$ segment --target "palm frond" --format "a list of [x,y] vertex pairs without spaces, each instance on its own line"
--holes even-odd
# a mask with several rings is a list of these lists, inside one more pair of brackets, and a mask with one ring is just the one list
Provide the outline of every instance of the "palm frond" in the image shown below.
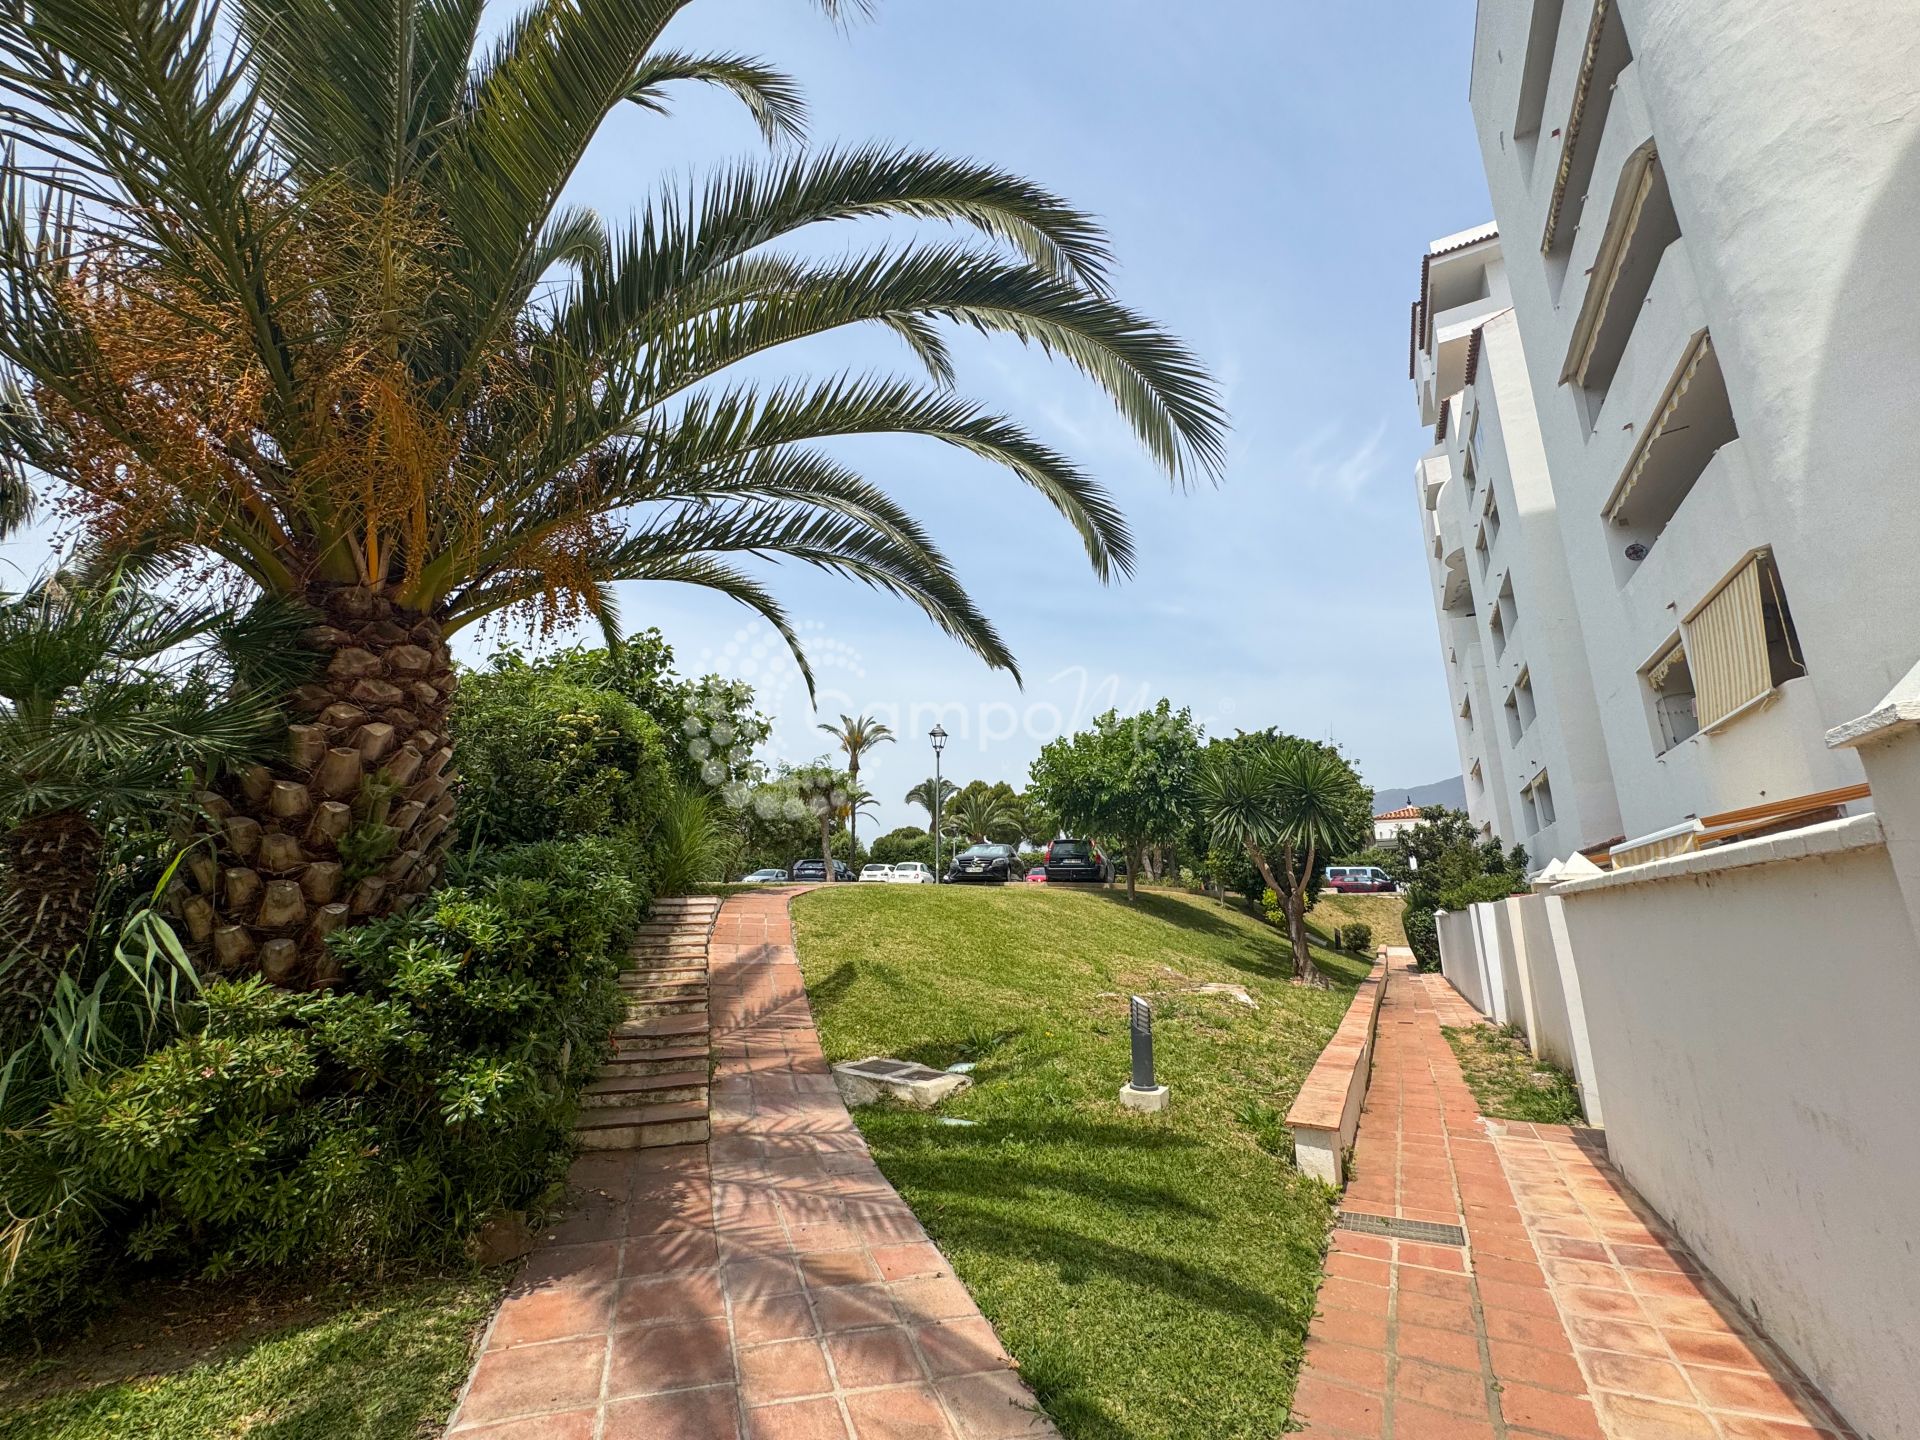
[[800,88],[792,78],[752,58],[733,54],[695,55],[682,52],[661,52],[648,56],[641,65],[626,98],[645,109],[666,115],[665,90],[675,82],[698,82],[718,86],[732,92],[748,109],[767,142],[803,140],[806,133],[806,108]]

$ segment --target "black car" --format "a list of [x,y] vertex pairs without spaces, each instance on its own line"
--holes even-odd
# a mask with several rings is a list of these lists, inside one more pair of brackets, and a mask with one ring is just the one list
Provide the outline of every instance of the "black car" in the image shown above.
[[1076,882],[1098,883],[1110,881],[1114,876],[1113,866],[1089,840],[1065,838],[1052,841],[1047,848],[1044,867],[1049,883]]
[[[825,862],[820,857],[796,859],[788,868],[789,879],[794,882],[821,883],[826,880]],[[837,882],[855,882],[856,876],[847,864],[836,859],[834,863],[834,877]]]
[[1012,846],[1001,844],[978,844],[967,847],[954,857],[946,878],[950,883],[969,882],[1005,882],[1024,878],[1027,868]]

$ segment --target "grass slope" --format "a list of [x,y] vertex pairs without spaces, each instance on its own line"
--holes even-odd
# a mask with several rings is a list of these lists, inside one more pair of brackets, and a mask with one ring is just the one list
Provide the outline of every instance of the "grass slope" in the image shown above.
[[1512,1027],[1474,1026],[1442,1027],[1482,1114],[1497,1119],[1551,1124],[1579,1124],[1585,1118],[1574,1077],[1547,1062],[1535,1059],[1521,1033]]
[[[1319,958],[1337,982],[1329,991],[1288,985],[1289,947],[1274,929],[1202,898],[1146,893],[1135,910],[1119,894],[1032,887],[979,890],[845,886],[810,893],[794,903],[798,950],[827,1054],[836,1061],[880,1052],[938,1066],[974,1059],[976,1086],[930,1115],[887,1106],[862,1109],[857,1118],[881,1166],[946,1252],[1061,1428],[1076,1440],[1269,1440],[1284,1427],[1330,1219],[1328,1193],[1293,1170],[1282,1115],[1344,1012],[1365,965],[1334,953]],[[1172,1109],[1154,1118],[1129,1114],[1116,1099],[1128,1072],[1127,994],[1154,998],[1159,1079],[1173,1087]],[[1245,985],[1258,1009],[1192,990],[1205,981]],[[973,1128],[942,1125],[941,1115],[975,1121]]]
[[1342,924],[1365,923],[1371,927],[1373,944],[1406,945],[1402,916],[1406,902],[1403,896],[1391,894],[1344,894],[1324,889],[1319,901],[1309,913],[1309,921],[1329,933]]
[[498,1275],[438,1276],[335,1299],[301,1321],[179,1370],[90,1386],[78,1371],[89,1353],[83,1340],[67,1356],[56,1351],[17,1377],[38,1390],[71,1381],[74,1387],[15,1405],[0,1397],[0,1440],[313,1440],[411,1440],[440,1431],[470,1365],[472,1342],[503,1288]]

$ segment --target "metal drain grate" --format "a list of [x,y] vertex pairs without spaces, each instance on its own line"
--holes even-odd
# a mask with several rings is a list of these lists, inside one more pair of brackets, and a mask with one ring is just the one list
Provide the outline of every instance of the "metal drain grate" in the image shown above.
[[1343,1210],[1337,1213],[1336,1226],[1358,1232],[1398,1239],[1464,1247],[1466,1241],[1465,1231],[1459,1226],[1403,1219]]

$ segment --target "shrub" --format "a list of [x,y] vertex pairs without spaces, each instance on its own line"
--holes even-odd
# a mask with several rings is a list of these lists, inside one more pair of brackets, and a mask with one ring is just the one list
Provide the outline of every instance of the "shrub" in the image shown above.
[[362,1267],[405,1256],[452,1257],[489,1214],[537,1206],[564,1174],[577,1095],[598,1066],[620,1007],[616,955],[649,903],[632,841],[600,838],[520,846],[475,865],[463,884],[441,889],[403,916],[335,933],[348,984],[338,990],[293,994],[252,979],[209,983],[173,1040],[126,1068],[87,1074],[41,1117],[0,1136],[0,1192],[13,1219],[0,1241],[16,1260],[0,1293],[0,1325],[68,1319],[116,1273],[141,1266],[220,1274],[247,1267]]
[[669,896],[687,895],[699,884],[724,879],[729,863],[739,851],[740,838],[721,802],[708,792],[683,782],[673,786],[665,796],[651,835],[654,886],[658,894]]
[[1437,972],[1440,968],[1440,955],[1434,906],[1409,899],[1402,916],[1403,929],[1420,970]]
[[495,846],[651,827],[665,805],[671,782],[667,749],[659,727],[640,707],[623,695],[522,665],[464,677],[451,715],[462,776],[460,826],[469,840]]
[[897,864],[915,861],[931,865],[933,859],[933,841],[927,831],[917,827],[901,827],[876,838],[871,847],[872,858],[875,862]]
[[1364,954],[1371,953],[1373,946],[1373,938],[1371,926],[1362,922],[1353,922],[1340,927],[1337,938],[1340,948],[1353,952]]

